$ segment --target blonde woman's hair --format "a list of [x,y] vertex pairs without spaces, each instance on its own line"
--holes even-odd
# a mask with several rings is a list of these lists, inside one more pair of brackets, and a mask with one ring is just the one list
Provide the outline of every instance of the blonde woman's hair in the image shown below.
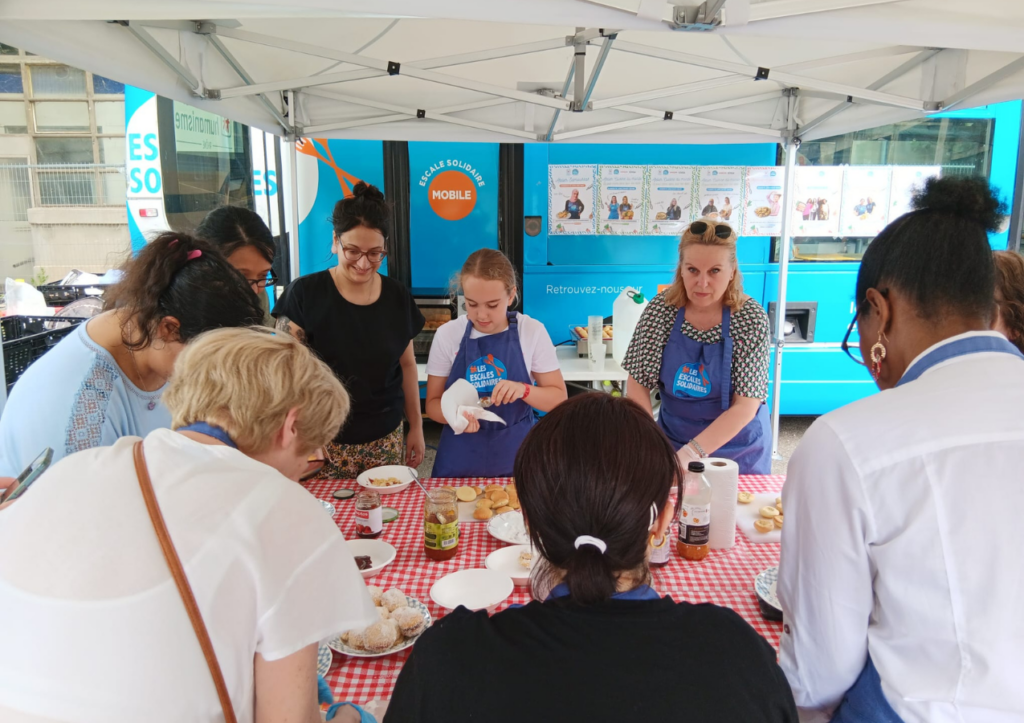
[[463,279],[467,276],[472,276],[486,280],[496,280],[502,282],[508,295],[515,293],[516,298],[511,305],[515,306],[518,300],[518,286],[515,270],[509,259],[502,252],[492,249],[479,249],[470,255],[459,272],[454,277],[452,283],[452,291],[457,294],[463,288]]
[[284,424],[288,411],[298,408],[296,427],[299,440],[306,452],[311,452],[335,438],[350,409],[349,395],[329,367],[300,342],[289,335],[250,327],[217,329],[202,334],[186,346],[177,359],[171,381],[161,399],[172,414],[172,430],[197,422],[206,422],[223,428],[244,453],[257,454],[266,451]]
[[[665,300],[677,308],[683,308],[688,301],[682,275],[683,271],[683,258],[686,248],[693,245],[714,246],[729,249],[730,259],[735,273],[726,290],[722,300],[723,304],[733,311],[738,311],[743,303],[743,294],[742,275],[738,267],[736,248],[737,238],[735,230],[728,224],[721,223],[709,218],[703,218],[698,221],[706,224],[706,231],[701,236],[690,232],[692,225],[687,226],[682,235],[678,249],[679,261],[672,286],[665,293]],[[716,229],[724,226],[730,229],[729,237],[723,238],[716,235]]]

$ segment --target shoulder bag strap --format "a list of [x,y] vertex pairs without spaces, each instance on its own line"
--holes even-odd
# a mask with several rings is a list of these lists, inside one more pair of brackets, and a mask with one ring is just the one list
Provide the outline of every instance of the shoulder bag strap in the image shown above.
[[175,548],[168,532],[153,489],[143,451],[143,441],[134,444],[134,461],[137,476],[150,517],[165,557],[207,662],[223,710],[225,723],[236,723],[236,719],[223,675],[216,657],[211,640],[194,596]]

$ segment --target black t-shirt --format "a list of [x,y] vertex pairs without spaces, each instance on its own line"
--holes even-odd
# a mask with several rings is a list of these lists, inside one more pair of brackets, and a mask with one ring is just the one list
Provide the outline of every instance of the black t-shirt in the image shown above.
[[584,609],[563,599],[507,610],[489,618],[485,612],[471,613],[462,607],[439,620],[419,638],[398,680],[383,723],[433,723],[549,721],[591,723],[598,721],[686,721],[690,723],[797,723],[795,702],[772,647],[732,610],[708,604],[676,603],[665,597],[660,600],[614,600]]
[[356,444],[374,441],[392,432],[402,422],[404,410],[403,378],[400,360],[409,343],[423,328],[425,320],[406,288],[388,276],[381,276],[381,294],[376,302],[363,306],[351,303],[340,294],[329,271],[322,271],[297,279],[288,286],[274,308],[274,317],[286,316],[304,330],[308,345],[328,364],[345,386],[351,398],[351,413],[335,441],[346,444]]

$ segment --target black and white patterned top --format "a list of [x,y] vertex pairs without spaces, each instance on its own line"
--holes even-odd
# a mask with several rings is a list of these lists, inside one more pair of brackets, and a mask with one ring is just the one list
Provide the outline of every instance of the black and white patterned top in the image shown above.
[[[733,356],[731,372],[732,392],[744,397],[767,400],[770,345],[770,330],[768,316],[762,307],[753,298],[748,298],[738,311],[733,312],[730,322],[730,332],[733,339]],[[672,332],[678,309],[667,302],[663,294],[658,294],[651,301],[640,318],[622,366],[637,382],[650,389],[657,388],[661,369],[663,352]],[[689,338],[705,344],[718,344],[722,339],[721,323],[703,332],[684,320],[682,331]]]

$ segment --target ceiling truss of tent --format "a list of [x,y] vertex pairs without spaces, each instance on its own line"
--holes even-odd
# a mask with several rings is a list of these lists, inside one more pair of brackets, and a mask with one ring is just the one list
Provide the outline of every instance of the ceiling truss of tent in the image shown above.
[[[197,95],[213,100],[255,96],[287,134],[316,133],[402,121],[415,117],[498,133],[526,140],[559,141],[660,122],[679,122],[759,135],[783,142],[814,129],[857,103],[908,109],[927,114],[950,108],[1024,69],[1024,57],[1019,58],[938,103],[886,93],[883,88],[941,52],[939,48],[892,46],[773,68],[715,59],[618,39],[617,30],[579,28],[571,36],[403,63],[388,61],[207,22],[155,21],[119,21],[133,36],[165,64]],[[448,74],[443,68],[548,51],[569,46],[575,50],[560,93],[529,92]],[[609,98],[591,100],[603,70],[616,53],[628,53],[722,73],[719,77]],[[421,108],[369,99],[327,88],[346,82],[397,75],[492,96],[486,100],[438,108]],[[354,65],[361,68],[258,83],[224,44],[224,38]],[[200,80],[174,57],[146,30],[146,26],[193,32],[205,37],[240,78],[241,85],[206,89]],[[799,75],[800,70],[909,54],[914,56],[865,88]],[[455,116],[463,111],[516,102],[553,110],[553,117],[547,129],[539,133]],[[373,117],[310,124],[302,127],[286,101],[286,92],[291,92],[294,103],[301,94],[388,112]],[[654,109],[639,104],[663,98],[686,96],[706,90],[750,82],[774,84],[780,89],[720,102],[675,110]],[[701,115],[717,110],[782,98],[784,93],[793,100],[781,104],[787,126],[783,129],[730,122]],[[562,112],[586,113],[610,108],[636,117],[562,132],[556,132]],[[801,95],[836,100],[838,105],[804,124],[794,124],[795,99]],[[599,49],[589,77],[585,76],[586,49],[593,44]]]

